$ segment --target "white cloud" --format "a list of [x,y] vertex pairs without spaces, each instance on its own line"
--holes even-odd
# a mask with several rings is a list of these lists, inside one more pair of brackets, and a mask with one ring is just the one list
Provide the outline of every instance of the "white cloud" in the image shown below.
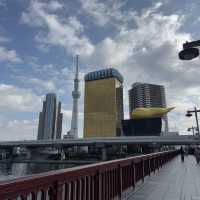
[[1,141],[5,141],[22,140],[31,140],[31,139],[35,140],[37,136],[37,129],[38,121],[36,120],[11,120],[0,124],[1,140]]
[[[0,46],[0,61],[7,61],[15,63],[19,63],[22,62],[21,58],[17,54],[15,50],[9,50],[6,48],[2,46]],[[5,39],[4,40],[5,42]]]
[[[121,31],[113,38],[107,37],[97,45],[95,50],[92,56],[96,62],[105,65],[119,65],[136,60],[142,60],[142,57],[147,58],[152,58],[152,53],[156,51],[157,49],[166,47],[168,49],[163,49],[163,52],[169,49],[169,55],[166,55],[166,61],[181,45],[183,41],[191,39],[189,34],[179,32],[179,28],[182,26],[183,16],[173,15],[166,16],[161,13],[155,13],[155,6],[154,9],[146,10],[140,16],[137,12],[133,18],[133,22],[135,22],[137,26],[136,28],[126,28],[128,27],[121,28]],[[143,63],[136,63],[136,65],[140,65]],[[177,54],[172,58],[174,59]],[[144,66],[147,67],[148,65]]]
[[26,81],[34,85],[35,86],[37,86],[44,89],[48,91],[55,91],[56,89],[56,87],[53,81],[49,80],[43,80],[36,78],[31,78]]
[[49,2],[47,6],[48,10],[55,12],[53,11],[55,11],[59,10],[63,8],[63,5],[57,1],[53,0],[54,1],[50,1],[50,4]]
[[120,65],[127,61],[127,60],[132,54],[132,46],[130,43],[128,44],[125,42],[121,40],[116,38],[116,40],[111,38],[107,37],[97,45],[94,52],[91,57],[90,56],[88,62],[94,62],[91,64],[96,65],[107,66],[111,66]]
[[85,14],[91,17],[95,24],[100,25],[98,26],[103,26],[109,23],[114,23],[112,22],[123,20],[124,18],[124,17],[121,12],[120,9],[124,4],[122,1],[111,0],[107,1],[91,0],[80,0],[84,14]]
[[21,112],[36,112],[40,110],[42,106],[41,97],[38,96],[33,93],[29,90],[20,88],[12,85],[0,84],[0,100],[1,98],[0,105],[0,110],[2,111]]
[[31,26],[35,26],[42,29],[37,36],[36,39],[37,42],[44,44],[58,45],[62,47],[65,47],[68,53],[73,54],[90,55],[93,51],[93,46],[87,37],[83,33],[83,25],[78,21],[76,17],[71,17],[64,19],[54,12],[61,9],[62,5],[55,1],[48,3],[41,2],[32,0],[28,9],[28,11],[22,14],[22,21],[27,24]]
[[[16,50],[11,49],[7,49],[7,48],[1,45],[0,46],[0,62],[2,61],[6,61],[14,63],[18,63],[22,62],[21,58],[19,56],[16,52]],[[11,42],[11,39],[2,35],[0,35],[0,44],[5,43]]]

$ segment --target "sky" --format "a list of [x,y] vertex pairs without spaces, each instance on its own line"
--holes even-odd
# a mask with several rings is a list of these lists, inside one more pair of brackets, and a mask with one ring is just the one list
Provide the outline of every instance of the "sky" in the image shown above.
[[84,75],[91,71],[111,67],[117,68],[124,78],[124,103],[125,117],[128,118],[128,90],[133,82],[144,82],[165,85],[167,104],[176,108],[168,115],[170,131],[178,130],[181,134],[192,134],[187,132],[187,128],[195,125],[194,116],[190,119],[185,117],[186,111],[200,105],[200,63],[199,58],[189,61],[182,61],[178,59],[178,53],[181,49],[184,42],[200,39],[200,18],[199,14],[200,6],[199,0],[159,0],[105,0],[0,0],[0,140],[19,140],[36,139],[37,135],[38,118],[45,95],[50,92],[54,92],[62,103],[62,111],[64,115],[63,128],[63,135],[70,129],[72,102],[71,91],[73,90],[74,66],[75,55],[78,54],[80,59],[80,86],[81,96],[79,100],[79,136],[82,137],[83,131],[84,91]]

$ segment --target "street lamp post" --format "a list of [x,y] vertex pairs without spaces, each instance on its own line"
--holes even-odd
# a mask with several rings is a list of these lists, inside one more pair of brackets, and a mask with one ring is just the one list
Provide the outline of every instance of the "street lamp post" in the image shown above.
[[[197,40],[195,41],[190,42],[186,41],[183,45],[183,51],[182,49],[179,53],[179,59],[184,60],[191,60],[199,56],[199,52],[198,48],[195,47],[200,47],[200,40]],[[195,112],[195,116],[197,128],[197,133],[199,137],[200,135],[199,128],[198,117],[197,113],[200,112],[200,110],[197,110],[195,106],[194,110],[189,110],[186,115],[187,117],[191,117],[193,112],[194,114]]]
[[197,132],[198,136],[200,135],[199,130],[199,126],[198,117],[197,113],[200,112],[200,110],[197,110],[196,106],[194,109],[195,110],[188,110],[186,115],[187,117],[191,117],[193,112],[194,113],[195,113],[196,124],[197,128]]
[[200,40],[196,40],[198,41],[187,42],[183,44],[183,51],[182,49],[179,53],[179,59],[184,60],[191,60],[199,56],[199,52],[198,48],[195,48],[200,46]]

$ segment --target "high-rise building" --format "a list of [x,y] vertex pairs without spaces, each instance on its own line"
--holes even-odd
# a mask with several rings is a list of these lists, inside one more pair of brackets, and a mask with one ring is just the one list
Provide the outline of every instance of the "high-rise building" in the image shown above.
[[61,139],[62,127],[62,123],[63,115],[61,112],[61,103],[60,101],[57,105],[56,94],[52,93],[50,93],[46,95],[46,99],[47,100],[43,101],[43,108],[42,113],[41,111],[39,115],[38,134],[38,140],[43,139]]
[[[146,108],[157,107],[165,108],[166,107],[166,103],[165,90],[164,86],[160,85],[151,84],[145,83],[137,82],[133,84],[131,89],[129,91],[129,108],[130,118],[132,118],[132,112],[135,108],[142,107]],[[165,122],[165,126],[164,131],[167,132],[168,132],[168,121],[167,116],[164,116],[163,119]]]
[[84,137],[109,137],[118,136],[122,135],[122,119],[124,118],[123,107],[123,78],[121,74],[117,70],[113,68],[105,69],[88,73],[85,77],[85,86],[84,109]]

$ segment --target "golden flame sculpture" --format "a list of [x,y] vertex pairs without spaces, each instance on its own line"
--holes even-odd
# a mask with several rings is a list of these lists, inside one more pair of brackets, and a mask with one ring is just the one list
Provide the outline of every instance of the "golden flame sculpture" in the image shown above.
[[147,108],[141,107],[137,107],[139,108],[134,109],[132,113],[133,119],[139,119],[152,118],[161,117],[165,115],[173,109],[175,108],[173,107],[168,108],[156,107]]

